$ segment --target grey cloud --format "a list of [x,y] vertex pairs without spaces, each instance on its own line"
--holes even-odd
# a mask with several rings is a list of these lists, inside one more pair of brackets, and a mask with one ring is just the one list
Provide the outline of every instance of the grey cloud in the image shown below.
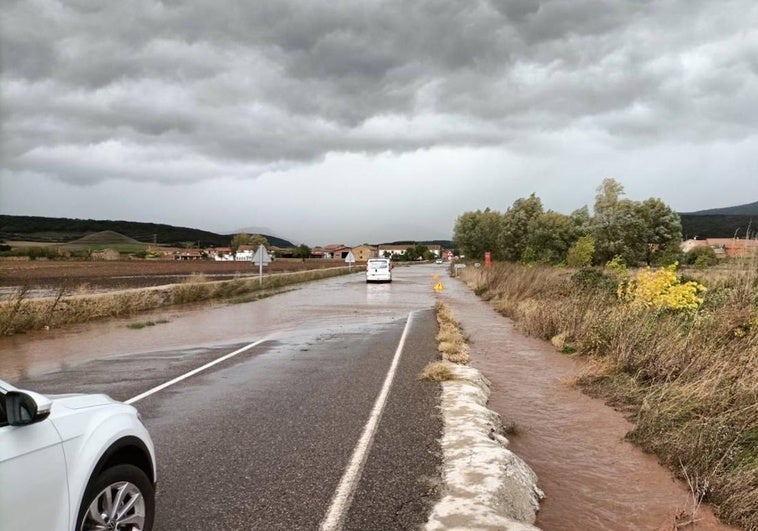
[[[31,171],[83,183],[112,176],[135,180],[200,180],[224,172],[240,178],[254,176],[259,172],[319,160],[328,152],[399,153],[441,146],[508,145],[513,139],[578,128],[603,132],[616,141],[638,146],[659,140],[688,142],[731,141],[755,135],[758,49],[758,9],[750,0],[649,2],[582,0],[527,0],[336,2],[212,0],[194,2],[137,0],[129,3],[49,2],[10,2],[2,15],[2,164],[13,172]],[[96,157],[66,162],[66,157],[80,157],[95,147],[118,145],[135,156],[156,157],[172,154],[165,173],[149,162],[124,172]],[[177,170],[176,160],[193,161],[210,161],[196,170]]]

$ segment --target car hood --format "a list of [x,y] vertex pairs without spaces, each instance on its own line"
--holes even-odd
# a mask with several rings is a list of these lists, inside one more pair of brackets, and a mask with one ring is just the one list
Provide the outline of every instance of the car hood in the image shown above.
[[46,395],[53,403],[53,408],[62,407],[70,409],[81,409],[112,404],[118,402],[104,394],[62,394],[58,395]]

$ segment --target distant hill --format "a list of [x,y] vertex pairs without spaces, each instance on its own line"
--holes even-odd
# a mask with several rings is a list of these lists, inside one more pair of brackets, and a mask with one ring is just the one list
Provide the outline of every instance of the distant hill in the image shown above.
[[758,230],[758,201],[747,204],[722,208],[710,209],[687,213],[680,213],[684,238],[727,238],[738,237],[745,238],[749,229],[753,238]]
[[389,242],[384,245],[406,245],[406,244],[410,246],[415,245],[439,245],[445,249],[453,249],[454,245],[452,241],[448,240],[428,240],[424,241],[399,241]]
[[118,245],[123,244],[140,244],[137,240],[113,231],[100,231],[102,232],[93,233],[68,243],[68,245],[79,245],[83,246],[94,245],[109,245],[114,244]]
[[758,216],[758,201],[755,202],[736,206],[703,210],[699,211],[680,214],[681,215],[693,215],[697,216],[708,215],[742,216]]
[[[94,233],[111,231],[140,242],[179,245],[190,242],[205,247],[220,247],[229,246],[232,235],[224,235],[202,230],[161,224],[125,221],[60,218],[29,216],[0,215],[0,239],[36,241],[54,243],[68,243]],[[295,247],[291,242],[277,237],[263,234],[271,244],[280,247]]]

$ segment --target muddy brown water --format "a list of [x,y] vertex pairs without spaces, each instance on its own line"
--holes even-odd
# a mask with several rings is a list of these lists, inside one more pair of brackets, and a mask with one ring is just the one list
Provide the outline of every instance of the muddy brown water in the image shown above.
[[[515,331],[512,324],[472,294],[466,285],[443,276],[444,292],[434,295],[432,274],[444,272],[439,265],[396,269],[393,285],[366,285],[358,274],[308,284],[288,293],[253,303],[236,305],[214,304],[163,310],[131,318],[75,326],[64,329],[0,338],[0,377],[12,382],[91,360],[158,350],[238,343],[311,329],[339,331],[341,327],[361,323],[371,326],[405,317],[410,310],[431,307],[436,299],[447,301],[471,338],[473,362],[493,383],[489,406],[518,427],[518,433],[510,437],[512,450],[524,458],[539,476],[539,484],[546,494],[536,524],[546,530],[649,530],[672,529],[675,515],[691,506],[688,489],[647,454],[623,439],[632,425],[619,413],[567,384],[582,368],[582,362],[557,354],[549,343],[524,337]],[[707,507],[700,508],[698,526],[681,528],[703,530],[732,529],[717,523]],[[127,329],[127,324],[151,319],[169,321],[140,330]]]
[[[539,477],[539,485],[546,494],[537,517],[536,525],[546,530],[654,530],[675,529],[676,515],[693,507],[689,489],[656,460],[623,438],[634,427],[622,414],[573,388],[570,383],[583,369],[583,362],[557,353],[550,343],[520,335],[509,320],[496,313],[490,305],[478,299],[460,282],[449,282],[444,297],[471,339],[472,365],[480,369],[492,382],[489,407],[499,413],[505,422],[514,422],[517,432],[509,437],[512,450],[527,461]],[[697,512],[698,524],[679,529],[718,530],[735,529],[718,523],[708,506],[701,506]]]

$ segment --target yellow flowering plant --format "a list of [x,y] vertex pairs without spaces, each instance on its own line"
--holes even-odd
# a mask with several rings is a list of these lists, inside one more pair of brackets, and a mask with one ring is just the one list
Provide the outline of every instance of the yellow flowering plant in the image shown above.
[[695,312],[702,304],[704,299],[698,295],[705,292],[706,288],[697,282],[693,281],[682,282],[676,273],[678,262],[668,266],[653,270],[649,267],[639,270],[635,278],[631,280],[625,285],[620,285],[617,293],[619,298],[629,302],[632,307],[654,310],[669,310],[687,312]]

